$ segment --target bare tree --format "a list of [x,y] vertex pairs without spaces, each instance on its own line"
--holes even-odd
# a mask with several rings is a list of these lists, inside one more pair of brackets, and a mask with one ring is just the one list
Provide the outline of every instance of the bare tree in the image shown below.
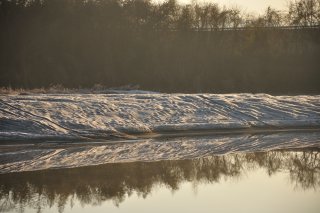
[[309,26],[318,25],[320,22],[320,1],[318,0],[300,0],[298,1],[293,1],[289,3],[289,11],[287,15],[288,23],[292,25],[298,25]]
[[193,25],[193,19],[192,7],[189,5],[187,5],[182,7],[181,12],[177,21],[177,28],[178,30],[187,31],[192,29]]
[[229,9],[228,13],[228,17],[229,27],[236,28],[240,26],[241,26],[243,20],[242,19],[242,14],[239,8],[233,8]]
[[220,8],[217,4],[211,4],[209,10],[209,17],[208,24],[211,30],[216,29],[218,28],[219,24]]
[[225,8],[222,8],[224,9],[220,12],[218,21],[219,25],[219,27],[223,29],[223,28],[227,27],[228,23],[228,19],[229,13],[230,11]]
[[264,16],[265,22],[265,26],[270,27],[278,27],[282,25],[282,17],[279,11],[278,11],[274,9],[269,6],[266,11]]

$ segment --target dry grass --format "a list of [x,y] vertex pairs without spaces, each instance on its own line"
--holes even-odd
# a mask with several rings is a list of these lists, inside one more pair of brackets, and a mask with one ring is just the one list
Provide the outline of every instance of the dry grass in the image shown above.
[[139,86],[135,85],[128,85],[120,87],[114,88],[109,88],[105,86],[100,84],[96,84],[91,88],[66,88],[59,84],[57,85],[53,85],[47,88],[42,87],[40,88],[29,89],[19,88],[4,87],[0,87],[0,94],[3,95],[18,95],[39,94],[66,94],[79,93],[88,94],[92,93],[96,94],[103,93],[109,93],[116,90],[135,90],[139,89]]

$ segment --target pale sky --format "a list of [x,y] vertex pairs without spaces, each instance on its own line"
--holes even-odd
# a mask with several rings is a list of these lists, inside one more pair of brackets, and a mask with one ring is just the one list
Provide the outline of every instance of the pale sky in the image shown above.
[[[288,2],[288,0],[196,0],[199,2],[213,2],[217,3],[222,6],[224,5],[228,7],[233,6],[241,6],[239,7],[247,12],[259,13],[263,13],[269,5],[270,6],[278,10],[285,10]],[[178,2],[183,3],[189,3],[193,0],[178,0]],[[162,2],[166,0],[164,0],[153,0],[156,2]]]

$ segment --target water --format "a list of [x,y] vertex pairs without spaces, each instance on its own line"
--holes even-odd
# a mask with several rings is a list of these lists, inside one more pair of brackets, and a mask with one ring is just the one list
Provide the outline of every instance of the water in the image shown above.
[[1,212],[10,212],[128,212],[236,212],[319,212],[320,206],[320,156],[318,150],[312,150],[258,152],[254,153],[218,155],[186,160],[174,160],[166,161],[118,163],[89,167],[69,169],[47,170],[29,172],[0,174],[0,184]]

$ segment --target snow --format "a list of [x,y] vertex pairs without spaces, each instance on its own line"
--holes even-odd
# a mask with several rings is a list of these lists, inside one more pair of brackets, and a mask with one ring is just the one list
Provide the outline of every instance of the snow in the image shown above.
[[170,132],[194,132],[206,130],[218,130],[253,129],[316,128],[320,127],[320,96],[272,96],[265,94],[230,94],[226,95],[204,94],[175,94],[145,93],[107,94],[58,94],[14,95],[0,96],[0,140],[53,139],[74,139],[78,140],[120,138],[130,138],[152,133],[163,134]]
[[0,173],[30,171],[55,168],[67,168],[112,163],[188,159],[230,153],[257,152],[284,149],[320,148],[320,96],[273,96],[265,94],[228,94],[224,95],[210,94],[171,94],[140,92],[108,94],[44,94],[10,95],[0,96]]
[[56,168],[68,168],[88,166],[110,163],[134,162],[141,161],[148,162],[153,161],[191,159],[215,155],[221,155],[231,153],[241,153],[264,152],[274,150],[284,150],[314,148],[320,148],[320,132],[298,133],[292,132],[288,133],[264,134],[245,135],[247,134],[231,135],[195,136],[189,137],[182,137],[149,139],[145,139],[129,141],[123,141],[112,143],[104,143],[98,144],[90,142],[86,143],[59,143],[51,142],[47,144],[21,144],[14,146],[2,146],[0,154],[0,173],[31,171]]

